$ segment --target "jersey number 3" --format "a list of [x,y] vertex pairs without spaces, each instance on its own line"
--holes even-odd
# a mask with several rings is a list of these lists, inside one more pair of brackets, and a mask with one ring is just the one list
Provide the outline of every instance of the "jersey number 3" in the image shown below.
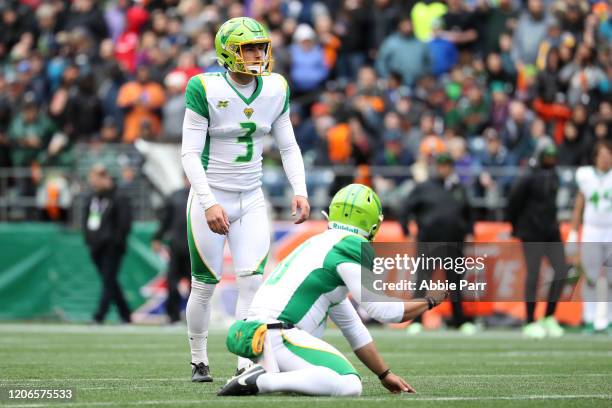
[[240,125],[243,128],[247,130],[246,135],[238,137],[238,143],[246,143],[246,154],[239,156],[234,160],[237,162],[248,162],[252,160],[253,156],[253,141],[252,134],[256,131],[256,127],[255,123],[251,122],[241,122]]

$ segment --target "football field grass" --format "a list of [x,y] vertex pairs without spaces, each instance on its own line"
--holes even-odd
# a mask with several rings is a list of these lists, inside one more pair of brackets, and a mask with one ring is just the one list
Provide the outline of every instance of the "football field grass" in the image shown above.
[[[0,405],[19,407],[107,407],[141,406],[276,407],[301,408],[370,406],[393,407],[447,406],[453,407],[506,406],[552,406],[556,407],[593,406],[612,407],[612,337],[606,335],[592,336],[573,334],[560,339],[532,340],[521,339],[519,332],[484,332],[470,338],[446,331],[424,334],[418,337],[408,337],[403,331],[373,329],[372,334],[392,370],[401,375],[419,392],[415,395],[392,395],[380,386],[379,381],[358,362],[337,330],[329,330],[326,339],[347,354],[363,377],[364,389],[362,398],[339,398],[305,397],[282,394],[236,398],[218,398],[215,393],[235,369],[235,358],[225,350],[223,331],[211,332],[208,345],[214,382],[210,384],[195,384],[190,382],[189,351],[184,327],[106,326],[0,324],[0,389],[4,395],[0,396]],[[7,389],[22,389],[27,387],[41,389],[74,389],[76,396],[75,401],[56,403],[32,400],[24,401],[6,401]]]

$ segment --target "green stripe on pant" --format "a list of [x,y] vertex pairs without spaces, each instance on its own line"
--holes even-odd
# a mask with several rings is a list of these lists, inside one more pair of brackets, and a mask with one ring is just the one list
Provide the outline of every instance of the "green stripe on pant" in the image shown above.
[[356,370],[346,358],[329,351],[307,347],[293,343],[283,334],[283,343],[292,353],[313,365],[327,367],[341,375],[346,375],[353,374],[361,378]]
[[189,207],[187,217],[187,228],[188,242],[191,264],[191,269],[193,277],[200,282],[211,284],[215,284],[219,282],[219,280],[208,266],[200,252],[195,241],[191,220],[191,209],[195,194],[193,195],[188,206]]

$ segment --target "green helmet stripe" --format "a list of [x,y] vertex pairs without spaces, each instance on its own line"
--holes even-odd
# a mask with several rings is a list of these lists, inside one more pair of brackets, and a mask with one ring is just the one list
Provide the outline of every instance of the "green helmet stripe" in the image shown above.
[[[349,218],[352,214],[353,210],[355,206],[356,205],[354,205],[358,195],[357,192],[355,195],[354,193],[353,199],[351,203],[351,208],[349,214]],[[359,187],[358,185],[357,187]]]
[[254,33],[261,33],[263,34],[264,29],[262,25],[258,22],[256,20],[248,19],[243,19],[243,24],[250,30]]
[[225,46],[227,40],[237,28],[239,28],[241,24],[240,22],[233,22],[231,26],[226,29],[222,34],[221,32],[221,37],[220,39],[222,44]]
[[[352,190],[356,187],[358,186],[354,185],[351,185],[348,190],[344,193],[345,198],[348,198],[349,197]],[[343,205],[342,213],[344,214],[348,203],[346,199],[345,199]]]
[[378,209],[379,213],[382,213],[382,208],[380,203],[378,199],[378,197],[374,196],[373,195],[372,199],[375,203]]

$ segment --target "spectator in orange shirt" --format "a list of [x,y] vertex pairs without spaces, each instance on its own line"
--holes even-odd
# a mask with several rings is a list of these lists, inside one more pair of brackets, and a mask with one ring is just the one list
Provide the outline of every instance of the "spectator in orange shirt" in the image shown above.
[[341,46],[341,41],[333,32],[333,21],[328,15],[322,14],[315,19],[315,29],[323,50],[325,62],[329,70],[332,71],[335,67],[339,50]]
[[149,67],[142,66],[137,69],[136,80],[128,82],[121,87],[117,99],[118,106],[124,110],[125,114],[123,141],[127,143],[132,143],[138,136],[140,125],[143,121],[150,121],[152,130],[155,135],[159,133],[160,129],[160,116],[159,111],[162,107],[165,101],[165,97],[164,90],[161,85],[151,80]]

